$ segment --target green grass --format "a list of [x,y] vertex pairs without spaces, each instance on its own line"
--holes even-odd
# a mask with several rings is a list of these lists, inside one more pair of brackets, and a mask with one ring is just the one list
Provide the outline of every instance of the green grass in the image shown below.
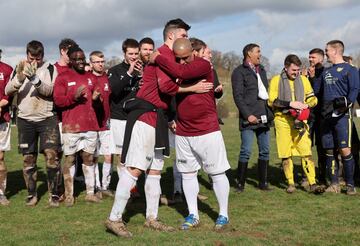
[[[78,187],[80,194],[74,207],[68,208],[62,206],[57,209],[47,209],[47,197],[43,157],[39,155],[39,162],[40,172],[38,185],[41,198],[39,204],[33,208],[26,207],[24,201],[26,194],[21,168],[22,164],[22,157],[17,153],[16,142],[16,128],[13,128],[12,151],[6,154],[6,160],[9,171],[8,180],[8,196],[11,202],[10,207],[0,207],[0,245],[120,245],[124,244],[135,245],[274,245],[360,245],[359,196],[349,197],[343,194],[326,194],[317,196],[308,193],[300,188],[292,195],[286,194],[284,190],[286,186],[280,165],[280,161],[276,154],[276,147],[273,136],[271,144],[271,165],[269,169],[269,178],[273,192],[260,192],[256,187],[256,158],[257,152],[254,143],[254,152],[250,164],[245,192],[241,195],[234,192],[232,177],[237,164],[240,142],[237,119],[227,119],[222,129],[226,144],[228,157],[233,169],[229,174],[232,187],[230,192],[229,209],[230,219],[234,230],[224,233],[217,233],[212,231],[217,214],[217,204],[214,194],[209,188],[207,175],[202,172],[199,178],[201,193],[210,197],[207,201],[199,202],[200,215],[202,226],[196,230],[187,232],[163,233],[150,231],[143,228],[145,205],[145,200],[141,199],[129,205],[124,216],[129,228],[134,234],[133,239],[129,240],[118,238],[111,234],[106,232],[103,223],[109,214],[112,204],[112,199],[105,199],[102,204],[85,204],[83,186]],[[159,212],[160,217],[164,222],[177,227],[181,224],[183,217],[187,212],[184,204],[173,207],[161,206]],[[172,187],[172,160],[167,160],[162,180],[163,193],[170,195]],[[299,160],[295,159],[295,173],[300,174]],[[140,188],[144,181],[140,181]]]

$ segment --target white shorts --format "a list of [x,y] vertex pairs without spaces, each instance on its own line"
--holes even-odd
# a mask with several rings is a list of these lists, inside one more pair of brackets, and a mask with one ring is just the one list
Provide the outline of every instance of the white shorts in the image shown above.
[[100,131],[98,132],[98,136],[96,150],[94,154],[95,157],[97,157],[100,155],[111,155],[110,148],[110,130],[106,130],[104,131]]
[[5,122],[0,124],[0,151],[10,151],[10,142],[11,128],[9,122]]
[[227,158],[225,146],[222,135],[220,131],[215,132],[209,133],[204,135],[191,137],[181,136],[177,135],[175,139],[176,147],[176,162],[179,172],[193,172],[198,170],[203,166],[204,171],[209,174],[217,174],[222,173],[231,168]]
[[93,155],[96,148],[97,140],[97,132],[95,131],[86,131],[88,132],[72,133],[63,133],[64,149],[64,154],[67,155],[72,155],[81,150],[82,150]]
[[124,120],[110,119],[110,146],[109,144],[111,154],[120,154],[122,153],[122,149],[125,131],[126,124],[126,120]]
[[129,167],[134,167],[144,171],[148,169],[158,170],[162,170],[164,163],[164,158],[161,150],[155,150],[155,128],[145,123],[140,121],[136,121],[133,128],[130,142],[126,158],[125,165]]

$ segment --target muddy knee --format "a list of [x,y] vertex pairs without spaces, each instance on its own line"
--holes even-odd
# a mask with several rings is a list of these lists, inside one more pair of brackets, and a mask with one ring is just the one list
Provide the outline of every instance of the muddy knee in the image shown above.
[[46,167],[49,168],[58,168],[59,166],[59,162],[58,158],[57,153],[55,150],[51,149],[45,149],[44,152],[46,163]]

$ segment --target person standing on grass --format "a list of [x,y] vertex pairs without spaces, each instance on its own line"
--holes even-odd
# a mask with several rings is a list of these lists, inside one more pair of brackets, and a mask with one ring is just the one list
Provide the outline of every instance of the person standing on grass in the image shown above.
[[281,157],[284,172],[287,180],[288,185],[286,192],[292,194],[296,189],[294,180],[292,156],[300,156],[303,169],[308,180],[310,192],[322,192],[316,184],[315,177],[315,167],[312,159],[311,142],[309,134],[309,128],[306,122],[309,115],[309,108],[313,108],[317,103],[317,99],[314,94],[313,90],[309,81],[306,77],[300,74],[301,62],[297,55],[291,54],[284,59],[284,68],[280,74],[273,77],[270,82],[269,89],[269,97],[268,102],[269,106],[273,108],[275,116],[275,124],[277,151],[280,159]]
[[[163,157],[169,155],[167,120],[164,112],[168,109],[171,99],[176,93],[187,92],[207,92],[211,87],[212,83],[198,83],[194,85],[182,87],[177,84],[174,78],[170,77],[156,65],[149,65],[144,68],[143,79],[144,83],[139,90],[135,99],[128,100],[125,106],[129,112],[125,134],[122,155],[122,161],[127,166],[120,174],[119,180],[116,191],[115,200],[109,217],[104,224],[106,228],[118,236],[127,237],[132,237],[132,233],[128,231],[122,219],[123,214],[127,203],[130,197],[130,190],[136,183],[139,176],[144,172],[148,172],[145,181],[146,213],[146,221],[144,226],[151,229],[159,231],[174,231],[174,228],[165,224],[158,219],[159,200],[161,193],[160,181],[161,177],[161,173],[164,163]],[[187,37],[187,31],[191,28],[182,19],[175,19],[167,22],[163,31],[164,43],[158,50],[164,54],[172,60],[176,60],[172,51],[172,45],[177,38],[183,37]]]
[[261,53],[260,46],[252,43],[246,45],[243,49],[243,53],[244,59],[243,64],[239,65],[233,72],[231,77],[233,92],[233,97],[236,105],[239,111],[239,126],[241,134],[241,148],[238,162],[237,179],[237,192],[244,192],[248,162],[250,158],[252,149],[254,135],[256,136],[259,150],[258,163],[258,167],[259,189],[267,191],[270,190],[267,179],[269,160],[270,132],[270,126],[273,120],[273,115],[267,104],[269,98],[268,91],[268,82],[266,72],[264,68],[260,63]]
[[326,154],[326,164],[331,182],[330,186],[326,190],[327,192],[340,193],[341,189],[338,180],[338,168],[334,154],[334,148],[338,149],[341,156],[345,174],[346,188],[346,194],[351,195],[356,194],[354,183],[354,159],[351,150],[351,144],[352,114],[353,104],[358,96],[359,84],[359,73],[355,67],[345,62],[343,58],[344,48],[344,43],[339,40],[332,40],[327,43],[325,51],[327,60],[333,65],[323,71],[322,76],[321,90],[323,99],[322,110],[322,115],[324,119],[321,126],[322,132],[322,144]]
[[214,76],[210,62],[202,58],[196,56],[198,53],[190,41],[184,38],[179,38],[174,42],[173,49],[176,59],[178,63],[157,52],[157,56],[154,61],[167,73],[181,81],[181,84],[190,84],[203,79],[212,83],[212,88],[209,92],[200,94],[189,93],[179,94],[176,97],[176,102],[177,120],[172,127],[175,131],[176,135],[175,139],[176,151],[177,168],[182,174],[183,189],[188,207],[189,213],[180,229],[187,230],[199,226],[200,222],[197,203],[197,198],[199,191],[199,185],[197,175],[199,169],[203,168],[206,173],[210,175],[213,184],[213,188],[219,205],[219,215],[215,223],[214,230],[220,231],[227,227],[229,223],[228,209],[229,183],[228,179],[225,173],[230,167],[227,158],[225,146],[218,122],[214,94],[213,82]]
[[[109,83],[108,76],[105,71],[105,61],[104,54],[100,51],[94,51],[90,53],[90,65],[92,69],[92,73],[97,77],[98,81],[98,86],[100,93],[100,99],[101,103],[94,104],[95,111],[97,118],[99,126],[98,137],[98,141],[96,151],[94,155],[95,170],[96,178],[96,190],[99,197],[102,198],[102,196],[114,197],[113,192],[109,190],[109,186],[111,178],[112,158],[110,148],[110,110],[109,99],[111,92]],[[98,156],[100,155],[104,156],[104,161],[102,167],[102,177],[101,182],[99,177]]]
[[[49,194],[49,206],[54,207],[59,207],[59,197],[58,184],[61,178],[60,165],[58,157],[58,152],[60,148],[60,136],[56,114],[54,110],[53,91],[54,83],[57,73],[53,66],[47,62],[44,62],[44,48],[41,42],[34,40],[27,44],[26,51],[27,59],[20,61],[12,75],[10,82],[6,85],[5,90],[6,95],[11,96],[17,94],[18,111],[17,120],[19,143],[19,150],[22,154],[24,159],[23,170],[24,179],[27,187],[28,195],[26,201],[26,206],[35,206],[38,202],[36,181],[37,183],[37,156],[39,151],[44,154],[46,164]],[[40,140],[40,146],[37,145]]]
[[[124,138],[127,115],[123,107],[123,104],[126,99],[134,97],[139,88],[139,83],[142,77],[143,69],[143,64],[139,56],[139,44],[137,40],[131,38],[125,39],[122,44],[122,48],[124,56],[124,61],[121,63],[109,69],[108,74],[111,91],[110,100],[110,149],[111,153],[117,156],[117,165],[118,174],[120,177],[120,171],[124,168],[124,164],[120,162]],[[132,190],[132,197],[140,197],[136,185]]]
[[70,170],[74,164],[76,152],[81,151],[81,155],[83,162],[82,168],[84,173],[86,188],[86,192],[85,201],[98,203],[100,200],[95,194],[95,166],[93,162],[93,155],[96,147],[97,139],[97,132],[99,128],[95,112],[92,104],[99,100],[100,95],[100,91],[97,87],[97,77],[89,72],[85,72],[85,56],[83,51],[79,46],[74,46],[68,49],[68,55],[70,59],[71,69],[59,75],[56,80],[54,91],[54,101],[56,105],[62,112],[62,117],[63,121],[62,128],[64,144],[64,151],[65,159],[63,171],[65,190],[65,206],[74,206],[73,185],[73,177]]
[[10,151],[10,138],[11,134],[10,119],[9,108],[11,100],[9,96],[5,95],[5,88],[10,78],[12,71],[12,67],[5,63],[1,62],[1,57],[2,51],[0,48],[0,205],[8,206],[10,202],[7,199],[5,195],[6,190],[7,174],[7,169],[5,163],[4,157],[5,155],[5,151]]

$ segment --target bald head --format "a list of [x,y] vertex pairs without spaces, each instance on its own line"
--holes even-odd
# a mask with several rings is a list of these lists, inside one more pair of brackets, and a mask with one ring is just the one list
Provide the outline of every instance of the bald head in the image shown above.
[[192,46],[190,40],[189,40],[185,38],[177,38],[173,45],[173,50],[176,55],[180,55],[185,54],[191,52],[192,52]]

